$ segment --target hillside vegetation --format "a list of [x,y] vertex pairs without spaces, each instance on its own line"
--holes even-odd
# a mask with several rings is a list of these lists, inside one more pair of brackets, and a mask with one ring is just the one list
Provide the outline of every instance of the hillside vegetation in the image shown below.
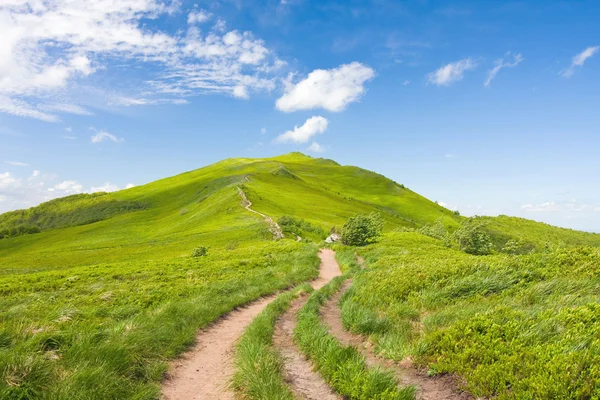
[[[396,232],[438,225],[451,234],[463,226],[465,219],[391,180],[369,171],[295,153],[263,159],[228,159],[203,168],[119,192],[65,197],[33,208],[0,215],[0,349],[0,399],[23,399],[156,398],[168,362],[193,343],[195,332],[229,310],[265,294],[301,283],[317,275],[317,246],[332,230],[339,231],[347,220],[357,214],[380,214],[386,239],[361,249],[373,271],[356,277],[356,288],[346,305],[369,320],[363,325],[359,317],[349,325],[374,334],[385,355],[396,358],[411,354],[436,373],[451,372],[464,375],[473,393],[501,393],[513,378],[486,387],[483,381],[504,373],[478,367],[475,374],[467,368],[486,364],[496,356],[462,365],[470,349],[484,348],[485,341],[478,336],[460,337],[462,330],[469,328],[479,333],[476,316],[487,311],[493,327],[518,312],[515,331],[524,336],[527,324],[548,337],[553,346],[542,359],[534,354],[536,335],[523,339],[521,357],[531,357],[533,367],[572,347],[587,349],[595,339],[587,333],[578,335],[588,342],[565,341],[558,335],[567,319],[580,328],[589,302],[595,301],[593,265],[598,250],[551,250],[562,245],[600,245],[600,236],[551,227],[531,221],[503,217],[486,219],[486,228],[499,250],[510,240],[522,239],[537,255],[473,257],[415,232]],[[240,189],[252,203],[252,209],[278,221],[287,238],[276,241],[264,218],[243,208]],[[595,371],[586,369],[595,352],[569,359],[594,379]],[[574,314],[558,310],[558,304],[567,304]],[[512,369],[514,379],[530,369]],[[422,317],[425,331],[413,330]],[[554,322],[547,326],[540,321],[548,315]],[[447,340],[455,340],[462,345],[452,347]],[[387,312],[383,322],[376,315]],[[507,369],[507,363],[492,364]]]
[[514,256],[500,255],[474,256],[449,248],[441,241],[412,232],[388,233],[381,242],[361,249],[369,268],[357,275],[342,305],[344,323],[350,330],[370,336],[382,356],[400,361],[408,357],[431,374],[454,374],[466,390],[476,396],[510,399],[598,398],[600,394],[600,339],[597,333],[600,328],[600,269],[600,249],[588,247],[560,248],[530,255]]

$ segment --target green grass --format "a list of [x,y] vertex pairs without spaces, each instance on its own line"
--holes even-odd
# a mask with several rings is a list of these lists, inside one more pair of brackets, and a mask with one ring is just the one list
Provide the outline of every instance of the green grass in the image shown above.
[[519,239],[523,242],[522,251],[524,253],[532,251],[537,251],[558,246],[600,246],[600,234],[584,232],[564,228],[560,228],[538,222],[516,217],[511,217],[502,215],[497,217],[477,217],[477,219],[485,223],[485,230],[489,233],[498,249],[501,249],[508,240],[513,239]]
[[272,346],[272,340],[277,319],[290,307],[292,301],[297,297],[312,291],[311,285],[305,284],[296,289],[279,295],[277,299],[267,306],[265,310],[258,315],[248,327],[236,347],[235,361],[236,369],[232,384],[233,388],[245,398],[252,399],[287,400],[293,400],[294,396],[284,381],[282,375],[282,369],[283,361],[278,353]]
[[[317,274],[316,246],[287,239],[273,243],[271,233],[261,217],[242,208],[237,187],[243,187],[256,210],[277,219],[286,215],[302,221],[292,227],[314,242],[322,240],[332,227],[340,228],[348,218],[358,213],[380,212],[385,222],[384,230],[389,233],[403,227],[414,228],[440,220],[445,229],[454,230],[463,219],[388,178],[368,171],[294,153],[269,159],[230,159],[193,171],[114,193],[71,196],[28,209],[0,215],[0,231],[8,230],[11,237],[0,239],[0,398],[85,399],[92,398],[155,399],[168,360],[177,356],[192,342],[195,332],[222,314],[256,297],[303,282]],[[487,226],[498,231],[498,237],[529,237],[539,251],[559,243],[600,245],[600,236],[555,228],[529,221],[497,218]],[[388,301],[399,302],[387,292],[437,289],[436,279],[418,280],[410,269],[379,292]],[[435,241],[417,245],[436,249],[426,257],[437,258],[436,275],[451,276],[457,271],[451,259],[463,266],[472,263],[441,249]],[[467,281],[452,289],[442,287],[444,295],[469,299],[472,282]],[[484,280],[491,291],[505,291],[511,280],[489,277]],[[371,265],[389,243],[369,247]],[[208,247],[208,256],[191,258],[193,248]],[[377,310],[376,298],[373,304],[361,304],[361,310]],[[450,368],[439,363],[438,369]]]
[[169,263],[101,265],[10,277],[2,281],[0,307],[2,311],[0,334],[0,399],[61,399],[118,398],[155,399],[158,394],[158,385],[166,369],[165,361],[177,355],[194,341],[196,331],[230,310],[255,298],[315,277],[317,273],[318,261],[315,247],[287,241],[258,244],[249,249],[214,252],[206,257],[174,261]]
[[380,243],[358,250],[366,258],[369,268],[355,277],[353,286],[341,301],[344,326],[355,332],[370,336],[382,356],[399,360],[411,355],[417,364],[428,369],[433,374],[457,374],[465,384],[465,389],[477,397],[492,397],[500,399],[571,399],[598,398],[600,383],[600,341],[597,334],[600,328],[600,250],[595,248],[561,248],[537,254],[517,256],[471,256],[446,247],[440,241],[414,233],[389,233]]
[[334,293],[339,290],[347,275],[333,279],[330,283],[314,293],[299,313],[297,326],[294,333],[294,337],[302,350],[310,358],[326,381],[339,393],[346,398],[356,400],[384,399],[389,400],[414,399],[414,388],[410,387],[398,389],[397,382],[391,373],[378,369],[372,369],[367,366],[363,356],[355,348],[342,346],[334,337],[329,334],[327,328],[321,323],[319,310]]

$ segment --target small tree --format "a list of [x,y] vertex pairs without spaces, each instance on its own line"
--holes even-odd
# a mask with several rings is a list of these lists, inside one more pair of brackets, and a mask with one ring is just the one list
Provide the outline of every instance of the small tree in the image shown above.
[[494,247],[490,236],[483,230],[483,226],[481,223],[471,220],[467,220],[454,232],[453,237],[458,244],[461,250],[469,254],[478,255],[486,255],[492,253]]
[[349,219],[344,225],[342,229],[342,242],[347,245],[363,246],[364,245],[375,242],[382,232],[384,222],[380,214],[374,212],[369,214],[359,214]]

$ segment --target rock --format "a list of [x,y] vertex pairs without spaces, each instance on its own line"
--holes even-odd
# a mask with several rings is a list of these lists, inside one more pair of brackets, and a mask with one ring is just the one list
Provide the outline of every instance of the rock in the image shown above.
[[339,241],[341,238],[340,234],[334,233],[325,239],[326,244],[327,243],[331,243]]

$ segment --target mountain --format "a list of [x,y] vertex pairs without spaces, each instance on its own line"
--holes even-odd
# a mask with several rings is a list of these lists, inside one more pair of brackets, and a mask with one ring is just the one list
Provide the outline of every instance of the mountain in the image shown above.
[[[108,262],[146,259],[159,260],[186,255],[197,243],[220,247],[257,238],[269,237],[268,228],[259,215],[250,213],[241,206],[240,189],[252,203],[252,208],[276,220],[285,215],[306,221],[304,235],[314,240],[323,239],[332,228],[339,229],[350,216],[359,213],[379,212],[384,218],[386,231],[402,227],[417,227],[440,220],[451,231],[461,223],[461,217],[382,175],[353,166],[342,166],[332,160],[310,157],[297,152],[281,156],[261,159],[239,158],[227,159],[206,167],[118,192],[75,195],[51,201],[30,209],[10,212],[0,215],[0,255],[0,268],[25,269],[35,263],[36,270],[89,264],[102,260]],[[561,242],[571,245],[583,244],[600,245],[600,235],[591,234],[553,227],[532,221],[505,217],[485,218],[486,224],[499,249],[510,237],[528,242],[531,249],[539,249],[547,242]]]
[[[277,157],[260,159],[238,158],[224,160],[209,166],[115,193],[80,194],[55,200],[27,209],[0,214],[0,399],[122,398],[157,399],[168,362],[194,343],[196,332],[227,312],[254,299],[314,279],[319,271],[318,245],[333,230],[339,230],[346,220],[358,213],[378,212],[384,219],[385,238],[369,252],[368,263],[390,252],[396,257],[414,257],[413,267],[401,262],[391,265],[410,272],[426,261],[434,267],[460,272],[447,256],[457,252],[443,243],[409,231],[452,232],[473,221],[482,223],[499,251],[510,241],[519,242],[522,250],[529,252],[559,246],[587,245],[600,246],[600,235],[574,231],[512,217],[481,217],[467,220],[382,175],[356,167],[339,165],[335,161],[293,153]],[[387,289],[396,294],[396,287],[406,280],[388,279]],[[478,274],[479,257],[467,256]],[[435,241],[435,252],[429,253],[425,244]],[[413,248],[404,244],[417,237]],[[509,262],[511,257],[492,256]],[[390,237],[398,242],[387,247]],[[353,256],[352,248],[343,251]]]
[[261,159],[236,158],[224,160],[209,166],[119,192],[75,195],[51,201],[30,209],[10,212],[0,215],[0,230],[7,239],[0,240],[0,268],[27,268],[34,263],[37,269],[56,268],[94,263],[100,260],[107,262],[146,259],[165,259],[186,255],[198,244],[221,247],[233,242],[243,242],[249,239],[270,237],[260,216],[249,212],[241,206],[240,189],[244,192],[255,210],[277,219],[284,215],[303,219],[324,236],[333,226],[340,228],[349,217],[357,213],[380,212],[386,220],[386,228],[390,230],[400,226],[414,227],[441,219],[449,227],[456,226],[459,220],[453,213],[395,182],[375,173],[356,167],[342,166],[331,160],[309,157],[299,153],[293,153],[278,157]]

